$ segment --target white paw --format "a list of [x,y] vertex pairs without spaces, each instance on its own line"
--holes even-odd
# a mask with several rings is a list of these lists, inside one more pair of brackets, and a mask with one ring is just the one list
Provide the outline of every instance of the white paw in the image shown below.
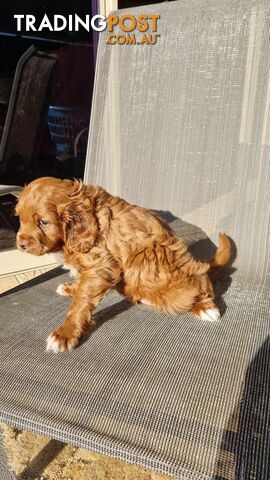
[[199,314],[200,318],[205,321],[215,322],[216,321],[220,320],[220,313],[218,309],[219,308],[214,308],[206,310],[201,310]]
[[62,296],[66,296],[65,289],[65,288],[64,284],[59,284],[56,290],[56,293]]
[[50,334],[48,338],[47,339],[47,344],[46,351],[52,351],[55,353],[61,352],[62,350],[61,346],[57,339],[54,338],[53,334]]

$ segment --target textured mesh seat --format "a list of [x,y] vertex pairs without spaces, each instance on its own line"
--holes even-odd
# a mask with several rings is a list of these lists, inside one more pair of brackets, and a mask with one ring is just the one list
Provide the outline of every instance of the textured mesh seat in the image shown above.
[[180,1],[133,9],[129,13],[161,13],[158,27],[159,39],[156,45],[106,45],[106,31],[100,38],[94,100],[85,181],[101,184],[112,193],[121,195],[131,202],[159,210],[200,258],[213,253],[218,231],[226,231],[234,240],[237,250],[234,273],[220,277],[217,288],[222,317],[220,322],[212,324],[201,322],[188,313],[170,316],[141,307],[133,307],[114,292],[105,297],[96,314],[97,328],[79,348],[66,354],[53,355],[45,352],[45,338],[63,320],[69,301],[54,295],[55,287],[63,280],[61,271],[47,275],[39,283],[33,282],[1,298],[1,364],[0,413],[2,421],[153,469],[180,479],[269,479],[269,384],[269,235],[270,81],[269,6],[267,1],[184,1]]

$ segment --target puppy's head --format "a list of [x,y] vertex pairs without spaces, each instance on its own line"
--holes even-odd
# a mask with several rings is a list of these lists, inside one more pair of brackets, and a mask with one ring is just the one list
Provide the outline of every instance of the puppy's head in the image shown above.
[[62,180],[51,177],[45,177],[36,180],[27,185],[21,193],[16,209],[16,213],[20,219],[20,228],[17,234],[17,245],[18,249],[35,255],[40,255],[51,252],[56,252],[60,250],[65,246],[71,251],[77,252],[86,253],[91,249],[95,242],[98,232],[98,226],[94,211],[94,207],[95,199],[91,197],[86,186],[80,181]]

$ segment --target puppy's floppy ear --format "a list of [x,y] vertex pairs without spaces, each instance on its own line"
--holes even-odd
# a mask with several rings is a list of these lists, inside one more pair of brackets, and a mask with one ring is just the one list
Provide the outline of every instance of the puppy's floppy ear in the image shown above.
[[89,252],[95,243],[99,231],[99,227],[97,219],[95,215],[95,211],[93,203],[87,195],[87,188],[80,182],[74,182],[74,190],[69,196],[69,200],[67,204],[61,206],[61,212],[59,216],[59,219],[62,225],[65,243],[68,248],[76,252],[85,253]]

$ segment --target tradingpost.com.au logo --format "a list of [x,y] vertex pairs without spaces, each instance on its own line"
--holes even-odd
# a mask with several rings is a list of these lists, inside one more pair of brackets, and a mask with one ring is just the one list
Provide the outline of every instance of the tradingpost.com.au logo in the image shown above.
[[[146,45],[150,44],[153,45],[157,43],[157,40],[160,35],[157,32],[157,23],[160,17],[158,14],[146,15],[140,15],[137,17],[127,14],[119,16],[113,14],[108,16],[108,31],[107,44],[112,45],[118,44],[119,45]],[[115,33],[114,30],[118,26],[122,33]],[[142,35],[136,36],[136,31],[144,33]]]
[[92,17],[88,15],[83,19],[77,15],[54,15],[51,19],[45,14],[40,22],[37,21],[34,15],[14,15],[17,31],[36,32],[46,31],[57,32],[65,30],[71,32],[75,32],[84,29],[89,32],[91,28],[96,31],[104,31],[107,27],[108,35],[106,41],[107,45],[155,45],[159,36],[157,32],[158,22],[160,18],[160,14],[141,14],[137,16],[126,14],[120,15],[110,14],[107,19],[104,15],[99,14]]

